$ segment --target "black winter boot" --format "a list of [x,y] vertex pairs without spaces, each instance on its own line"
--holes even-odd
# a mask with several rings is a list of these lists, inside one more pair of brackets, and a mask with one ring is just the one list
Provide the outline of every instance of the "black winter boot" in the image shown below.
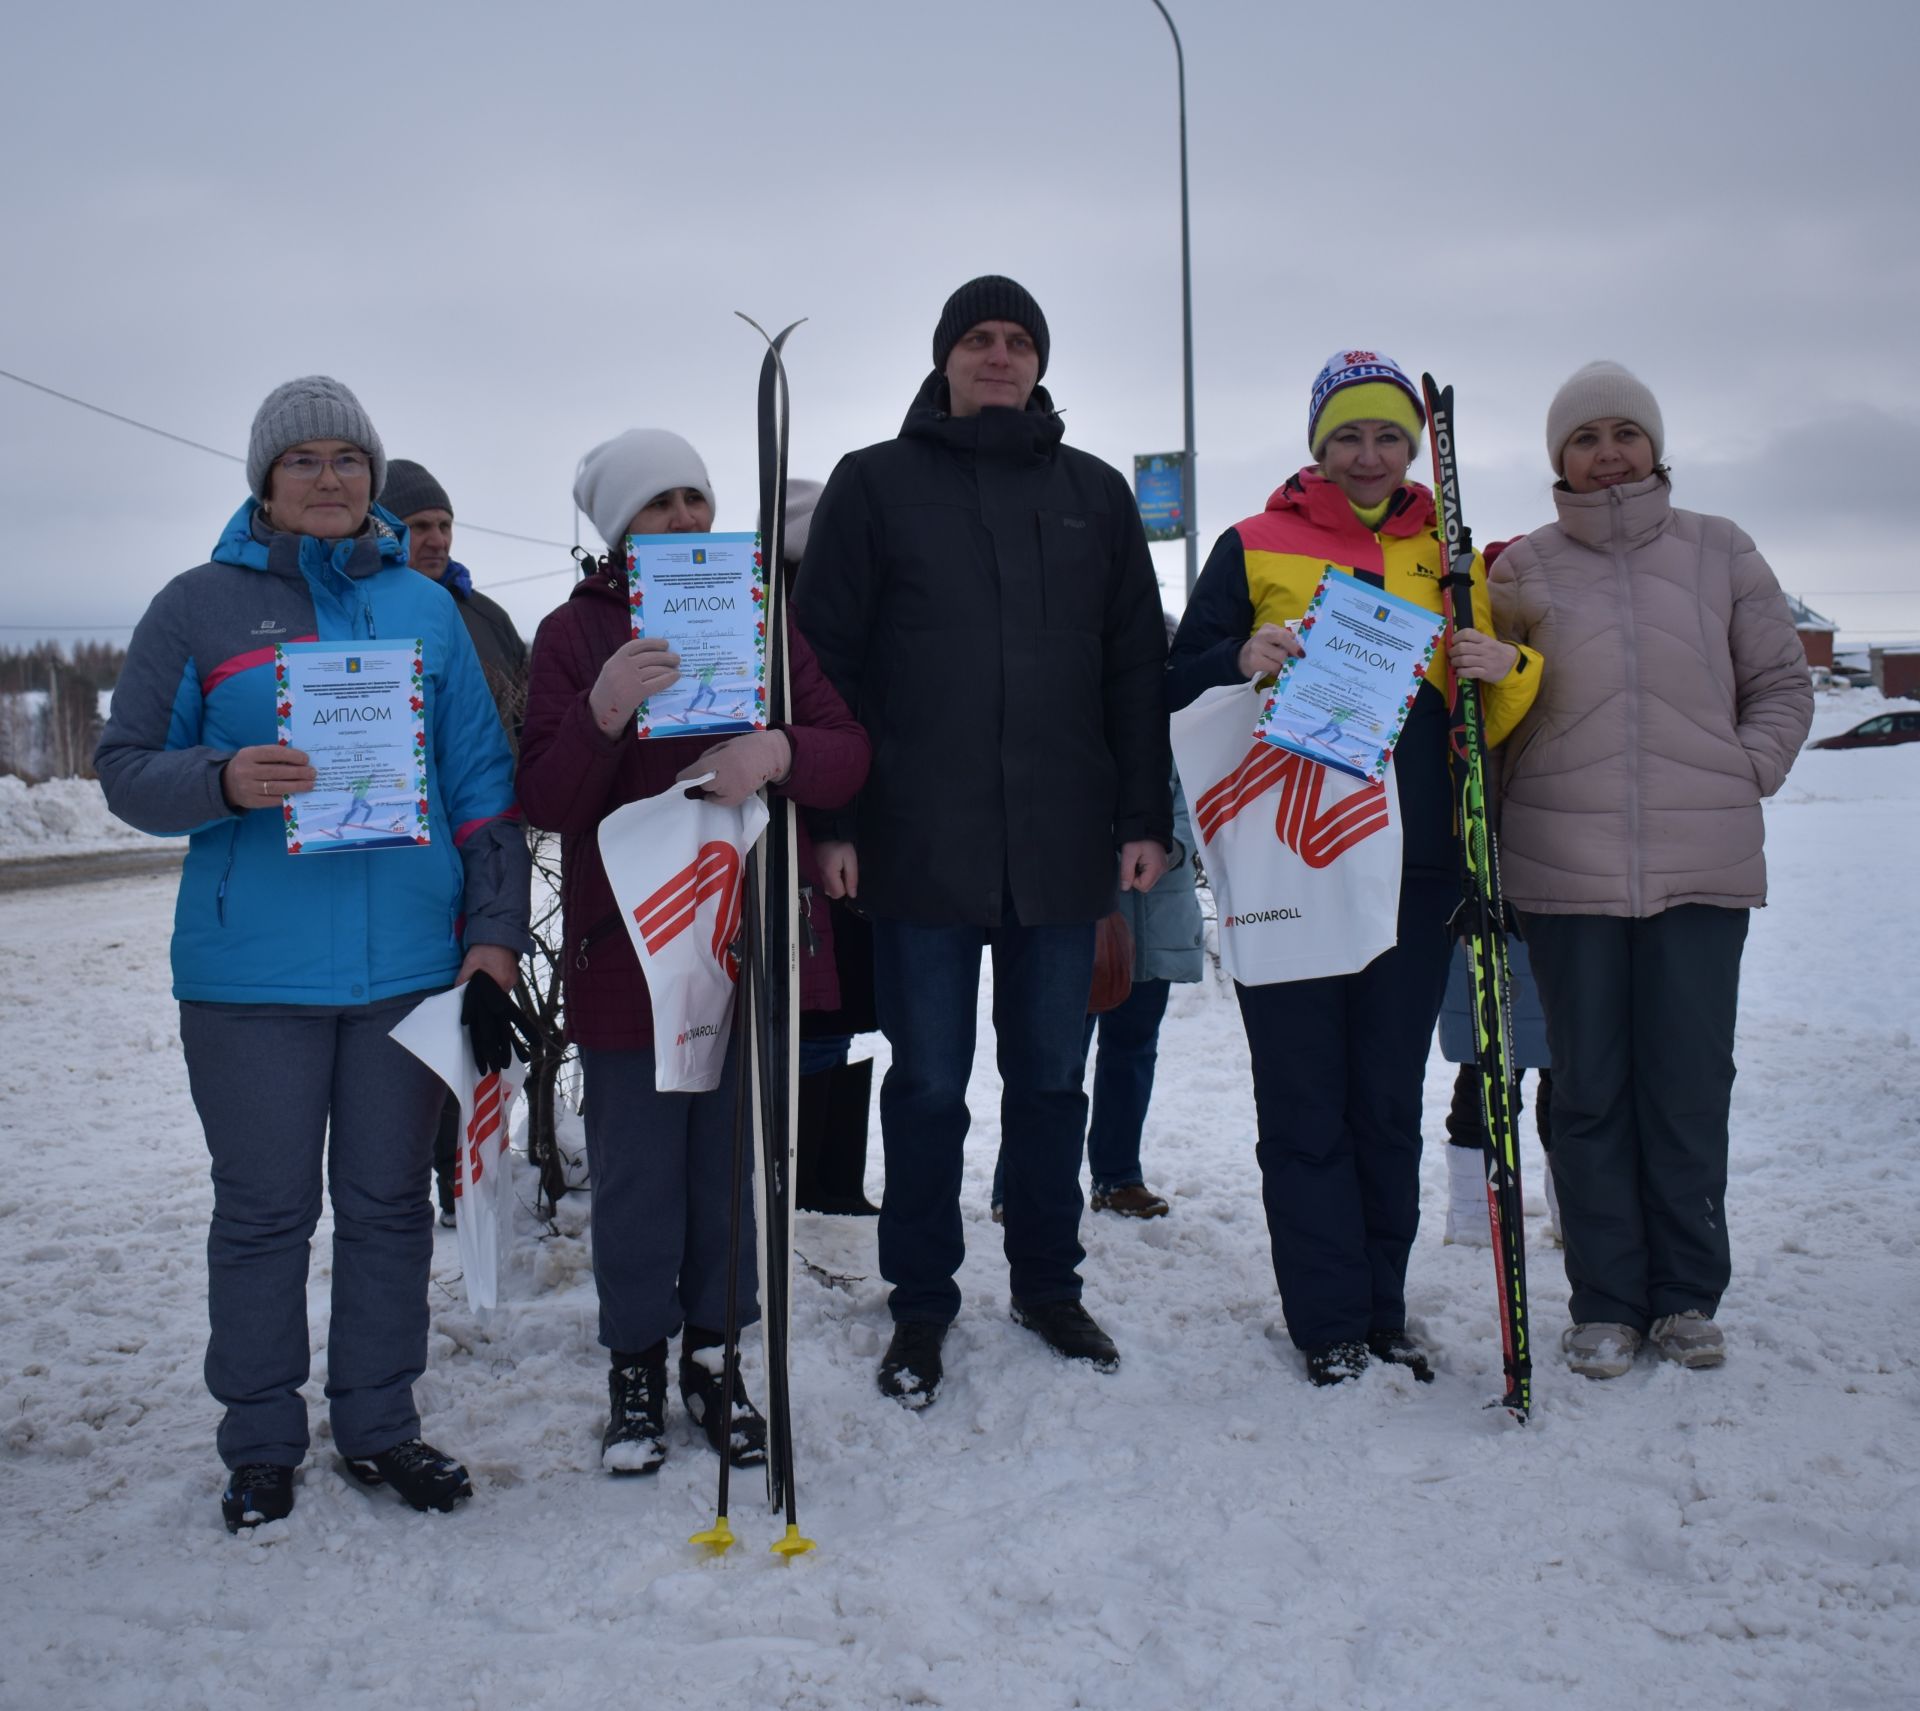
[[733,1406],[730,1411],[724,1402],[725,1354],[723,1334],[688,1326],[683,1336],[679,1373],[680,1390],[690,1418],[700,1425],[715,1453],[725,1453],[734,1467],[761,1466],[766,1460],[766,1423],[747,1395],[743,1376],[736,1363]]
[[232,1470],[221,1500],[223,1519],[230,1533],[283,1518],[289,1514],[294,1503],[293,1468],[281,1464],[242,1464]]
[[1386,1363],[1400,1366],[1409,1370],[1416,1381],[1423,1383],[1433,1383],[1434,1375],[1427,1354],[1405,1331],[1391,1331],[1375,1330],[1367,1336],[1367,1348],[1372,1356]]
[[1011,1316],[1015,1322],[1037,1333],[1048,1346],[1065,1359],[1086,1361],[1100,1372],[1117,1371],[1121,1359],[1115,1345],[1078,1300],[1062,1300],[1029,1305],[1014,1299],[1011,1304]]
[[1337,1343],[1307,1352],[1307,1374],[1314,1385],[1322,1387],[1335,1385],[1361,1376],[1369,1363],[1369,1351],[1366,1342],[1354,1340]]
[[880,1393],[915,1411],[932,1405],[943,1379],[942,1347],[950,1327],[947,1323],[922,1321],[898,1321],[877,1374]]
[[467,1472],[459,1463],[417,1438],[405,1440],[369,1458],[341,1458],[342,1469],[350,1478],[369,1488],[389,1487],[415,1511],[450,1511],[473,1493]]
[[603,1433],[601,1463],[608,1472],[622,1477],[657,1473],[667,1454],[665,1423],[667,1406],[666,1345],[665,1339],[638,1353],[613,1351],[609,1374],[610,1409],[608,1423]]

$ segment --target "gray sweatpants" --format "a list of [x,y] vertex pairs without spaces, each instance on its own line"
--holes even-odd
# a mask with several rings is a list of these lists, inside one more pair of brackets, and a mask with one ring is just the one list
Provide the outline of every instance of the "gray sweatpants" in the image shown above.
[[[592,1190],[591,1234],[593,1266],[599,1301],[599,1340],[609,1349],[637,1354],[689,1324],[715,1332],[724,1329],[737,1046],[732,1042],[719,1089],[699,1094],[659,1093],[654,1088],[655,1060],[652,1051],[581,1050],[585,1084],[584,1116]],[[738,1304],[741,1325],[758,1321],[750,1171],[742,1187]]]
[[1725,1208],[1739,967],[1749,923],[1748,910],[1684,904],[1647,918],[1527,914],[1523,926],[1542,1000],[1552,1061],[1550,1165],[1558,1192],[1573,1321],[1622,1323],[1644,1332],[1655,1318],[1697,1308],[1712,1316],[1730,1279],[1731,1263]]
[[320,1213],[323,1155],[335,1224],[327,1392],[335,1445],[348,1457],[367,1457],[420,1433],[411,1387],[425,1366],[433,1216],[427,1193],[433,1133],[445,1086],[387,1034],[424,995],[419,993],[371,1005],[347,1007],[181,1003],[181,1033],[192,1094],[211,1154],[214,1208],[208,1243],[210,1333],[205,1368],[207,1386],[225,1410],[216,1441],[227,1467],[256,1462],[298,1466],[311,1440],[301,1387],[310,1373],[306,1291],[311,1239]]

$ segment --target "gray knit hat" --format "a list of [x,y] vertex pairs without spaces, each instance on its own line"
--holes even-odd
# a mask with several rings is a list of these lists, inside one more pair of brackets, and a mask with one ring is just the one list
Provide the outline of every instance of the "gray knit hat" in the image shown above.
[[1618,362],[1600,360],[1587,364],[1572,375],[1554,396],[1547,416],[1546,445],[1555,475],[1564,477],[1563,450],[1575,431],[1588,422],[1617,417],[1634,423],[1648,435],[1656,466],[1663,459],[1664,431],[1660,409],[1650,389]]
[[383,507],[403,521],[425,510],[441,509],[453,514],[450,498],[439,482],[419,463],[404,459],[392,459],[387,466],[387,480],[380,499]]
[[980,276],[959,287],[945,303],[932,340],[933,366],[942,373],[955,344],[973,327],[989,320],[1007,321],[1023,327],[1033,339],[1038,357],[1037,379],[1045,377],[1050,348],[1050,336],[1045,317],[1035,299],[1020,284],[1001,275]]
[[292,380],[272,390],[256,413],[250,435],[247,465],[248,484],[256,500],[266,499],[269,472],[275,460],[291,447],[308,441],[340,439],[366,451],[372,463],[371,501],[381,499],[387,473],[387,460],[380,438],[356,397],[345,385],[329,377],[313,375]]

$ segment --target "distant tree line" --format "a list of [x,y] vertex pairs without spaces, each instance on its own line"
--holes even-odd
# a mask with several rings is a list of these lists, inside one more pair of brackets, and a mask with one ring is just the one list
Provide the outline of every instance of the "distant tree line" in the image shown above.
[[115,686],[127,653],[118,643],[84,641],[66,649],[56,642],[43,641],[24,648],[0,648],[0,774],[18,775],[29,780],[92,775],[92,755],[100,734],[99,694]]

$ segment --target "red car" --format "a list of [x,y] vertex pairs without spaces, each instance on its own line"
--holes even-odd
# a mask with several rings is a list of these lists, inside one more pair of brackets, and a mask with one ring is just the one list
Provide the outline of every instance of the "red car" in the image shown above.
[[1810,745],[1817,749],[1841,749],[1884,746],[1894,744],[1920,741],[1920,712],[1905,711],[1883,714],[1869,719],[1848,731],[1825,738]]

